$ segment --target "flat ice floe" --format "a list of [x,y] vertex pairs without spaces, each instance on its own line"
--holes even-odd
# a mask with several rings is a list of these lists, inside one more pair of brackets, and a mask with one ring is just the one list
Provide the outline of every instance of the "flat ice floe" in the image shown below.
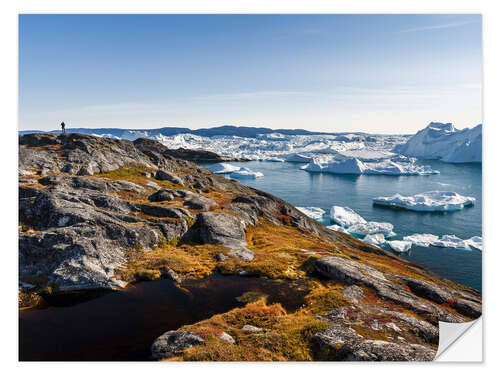
[[244,167],[242,167],[238,170],[233,172],[231,172],[229,176],[232,178],[247,179],[252,179],[259,178],[264,176],[262,172],[256,172]]
[[316,220],[322,218],[326,211],[318,207],[296,207],[297,209],[309,217]]
[[241,169],[241,167],[235,166],[228,163],[218,163],[208,167],[213,173],[220,174],[230,173]]
[[473,205],[476,198],[463,196],[455,192],[437,191],[431,191],[411,196],[403,196],[399,194],[389,197],[379,197],[373,198],[373,203],[380,205],[403,208],[408,210],[417,211],[453,211],[460,210],[467,206]]
[[333,161],[325,163],[315,159],[305,166],[301,168],[306,171],[317,173],[346,174],[361,175],[361,174],[374,175],[391,175],[395,176],[410,175],[422,175],[439,174],[439,171],[435,170],[428,166],[424,166],[416,165],[411,162],[398,163],[391,160],[384,160],[377,162],[363,162],[356,158],[346,158],[348,159],[337,161]]
[[430,234],[414,234],[412,235],[403,237],[403,240],[419,246],[427,247],[431,246],[440,247],[462,249],[469,250],[472,248],[482,251],[482,237],[478,236],[474,236],[469,239],[464,240],[454,235],[444,235],[439,238],[438,236]]
[[344,227],[348,227],[355,224],[362,223],[366,223],[366,220],[363,218],[353,210],[348,207],[332,206],[330,210],[330,215],[332,219],[338,224]]

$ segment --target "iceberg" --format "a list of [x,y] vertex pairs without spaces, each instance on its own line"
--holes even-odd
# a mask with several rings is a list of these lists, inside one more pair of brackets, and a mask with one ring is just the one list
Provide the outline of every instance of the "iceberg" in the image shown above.
[[241,167],[235,166],[228,163],[218,163],[208,167],[213,173],[220,174],[230,173],[241,169]]
[[309,217],[316,220],[322,218],[326,211],[318,207],[296,207],[297,209]]
[[296,153],[294,154],[288,155],[285,160],[285,161],[289,162],[300,163],[308,163],[314,160],[313,159],[313,158],[309,156],[307,156],[300,154]]
[[468,244],[467,240],[463,240],[458,237],[454,235],[443,235],[439,240],[435,241],[432,245],[434,246],[441,247],[445,247],[461,249],[470,250],[469,244]]
[[403,239],[404,241],[411,242],[416,245],[426,247],[428,247],[432,245],[437,241],[439,240],[439,237],[435,235],[431,234],[415,234],[408,236],[404,236]]
[[349,174],[358,175],[364,174],[369,175],[391,175],[395,176],[408,175],[424,175],[439,174],[439,171],[433,169],[429,166],[425,166],[415,165],[412,161],[403,163],[398,163],[392,160],[384,160],[377,162],[363,162],[357,158],[349,158],[339,161],[334,161],[324,164],[315,159],[301,169],[315,173]]
[[469,246],[481,251],[483,250],[483,242],[482,237],[478,236],[474,236],[467,240],[464,241],[469,245]]
[[247,168],[243,167],[242,167],[238,170],[230,173],[229,177],[233,178],[248,179],[252,179],[259,178],[264,176],[263,173],[259,172],[255,172]]
[[367,221],[354,211],[348,207],[332,206],[330,210],[330,215],[332,219],[338,224],[344,227],[348,227],[360,223],[365,223]]
[[389,197],[379,197],[373,198],[373,203],[379,205],[401,208],[414,211],[423,211],[427,212],[438,211],[453,211],[460,210],[467,206],[472,206],[475,202],[475,198],[460,195],[456,192],[436,191],[432,191],[410,196],[403,196],[399,194]]
[[412,242],[408,241],[395,240],[393,241],[387,241],[387,242],[391,248],[392,249],[395,251],[402,253],[402,252],[406,252],[411,248],[412,244]]
[[327,228],[331,230],[332,230],[344,233],[348,233],[346,229],[344,227],[337,225],[331,225],[326,227]]
[[393,151],[404,155],[409,156],[427,159],[440,159],[441,161],[453,163],[482,162],[482,125],[480,124],[471,129],[467,128],[462,130],[458,130],[450,123],[443,123],[431,122],[427,127],[419,131],[404,144],[399,144],[394,147]]
[[386,243],[386,241],[384,236],[382,233],[378,233],[376,234],[372,234],[366,235],[363,239],[364,242],[377,246],[379,246],[385,243]]
[[359,223],[355,224],[348,227],[347,231],[352,234],[364,236],[372,234],[382,234],[386,237],[390,237],[396,235],[393,231],[393,224],[386,222],[375,222],[371,221],[373,222]]

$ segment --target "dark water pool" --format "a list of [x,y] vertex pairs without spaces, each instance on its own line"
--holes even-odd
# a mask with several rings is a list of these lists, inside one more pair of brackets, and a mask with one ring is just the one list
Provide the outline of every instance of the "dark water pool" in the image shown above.
[[36,310],[24,311],[19,312],[19,360],[27,361],[140,361],[149,359],[149,349],[154,339],[166,331],[176,329],[185,324],[190,324],[243,305],[236,298],[247,292],[254,292],[268,295],[268,303],[279,302],[289,311],[295,310],[301,306],[307,290],[304,284],[293,284],[263,279],[215,275],[203,280],[189,280],[181,284],[185,290],[178,289],[171,280],[160,280],[141,283],[122,291],[108,293],[82,302],[67,298],[51,300],[45,308]]

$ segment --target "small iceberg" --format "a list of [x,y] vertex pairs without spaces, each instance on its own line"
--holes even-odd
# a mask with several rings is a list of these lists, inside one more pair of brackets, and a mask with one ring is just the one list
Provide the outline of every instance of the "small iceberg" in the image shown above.
[[348,227],[360,223],[366,223],[366,220],[349,207],[332,206],[330,210],[330,215],[332,219],[338,224],[344,227]]
[[325,213],[325,210],[322,209],[318,207],[296,207],[297,209],[309,217],[316,220],[321,219]]
[[264,176],[263,173],[259,172],[255,172],[247,168],[243,167],[240,168],[240,169],[230,173],[230,177],[232,178],[249,179],[254,179],[259,178]]
[[454,235],[445,235],[440,238],[440,239],[436,241],[432,244],[433,246],[442,247],[446,247],[460,249],[470,250],[469,244],[468,244],[467,240],[463,240],[458,237]]
[[437,191],[431,191],[411,196],[403,196],[399,194],[389,197],[379,197],[373,198],[374,204],[382,205],[392,207],[396,207],[414,211],[422,211],[426,212],[441,211],[453,211],[460,210],[467,206],[472,206],[475,202],[475,198],[463,196],[455,192]]
[[224,174],[233,172],[238,171],[242,168],[241,167],[235,166],[228,163],[218,163],[208,167],[213,173],[220,174]]
[[365,242],[372,245],[379,246],[384,244],[385,242],[386,244],[386,240],[383,234],[382,233],[379,233],[375,234],[371,234],[367,235],[363,238],[363,242]]
[[482,237],[478,236],[474,236],[467,240],[466,241],[466,242],[469,246],[481,251],[483,250],[483,242]]
[[338,225],[331,225],[326,227],[329,228],[327,229],[333,230],[338,232],[347,233],[349,232],[343,227]]
[[360,236],[364,236],[372,234],[382,234],[386,237],[391,237],[395,235],[393,231],[393,224],[386,222],[366,222],[364,223],[358,223],[348,227],[347,230],[349,233]]
[[411,248],[412,244],[412,242],[408,241],[395,240],[393,241],[387,241],[388,244],[391,248],[393,250],[401,253],[406,252]]

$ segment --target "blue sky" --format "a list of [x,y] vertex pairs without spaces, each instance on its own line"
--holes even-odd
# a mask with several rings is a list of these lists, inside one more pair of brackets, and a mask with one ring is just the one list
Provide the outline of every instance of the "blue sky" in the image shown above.
[[480,15],[449,15],[21,15],[19,21],[19,129],[56,129],[63,119],[69,127],[153,128],[167,126],[198,128],[217,126],[225,124],[336,131],[364,131],[382,133],[410,133],[424,127],[431,121],[453,122],[459,128],[474,126],[481,122],[482,41]]

